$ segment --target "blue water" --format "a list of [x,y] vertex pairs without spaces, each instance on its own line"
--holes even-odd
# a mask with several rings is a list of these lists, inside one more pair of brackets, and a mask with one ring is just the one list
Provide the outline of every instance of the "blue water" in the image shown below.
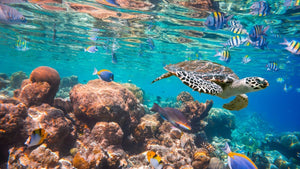
[[[123,14],[143,15],[147,16],[131,19],[124,19],[120,17],[113,17],[102,19],[98,19],[89,14],[70,9],[65,3],[56,5],[69,9],[65,11],[54,11],[43,9],[34,3],[10,4],[27,18],[27,24],[6,24],[0,23],[0,72],[10,75],[15,72],[24,71],[28,76],[32,70],[39,66],[50,66],[57,70],[62,78],[73,75],[77,75],[81,84],[98,77],[92,75],[94,67],[98,69],[108,69],[114,73],[116,82],[123,83],[130,81],[143,89],[148,96],[161,96],[162,98],[175,97],[182,91],[189,91],[199,102],[205,102],[207,98],[214,100],[214,107],[220,107],[234,98],[223,99],[205,94],[194,92],[174,76],[151,84],[151,81],[166,72],[163,68],[166,64],[172,64],[191,59],[197,59],[196,54],[202,59],[218,62],[229,67],[241,78],[252,76],[259,76],[269,80],[270,86],[264,90],[248,94],[249,98],[248,108],[233,113],[257,112],[261,117],[278,131],[300,131],[300,113],[299,109],[300,91],[296,91],[300,86],[300,56],[295,55],[284,49],[285,45],[280,45],[285,37],[288,41],[295,40],[300,40],[300,28],[299,9],[288,8],[283,5],[283,1],[271,2],[271,15],[262,17],[249,15],[249,8],[252,2],[244,3],[226,1],[220,3],[220,11],[234,15],[235,19],[240,21],[248,31],[256,24],[270,25],[270,29],[266,34],[270,45],[265,50],[257,49],[250,46],[242,46],[231,49],[231,63],[225,63],[214,57],[216,49],[220,50],[224,47],[220,45],[234,35],[227,29],[212,31],[202,25],[206,17],[193,17],[192,13],[204,12],[188,8],[165,1],[155,2],[156,7],[146,11],[135,9],[108,6],[92,1],[81,1],[77,0],[72,2],[89,5],[99,8],[119,12]],[[17,51],[15,44],[19,37],[27,42],[28,51]],[[118,61],[115,65],[111,62],[111,49],[114,38],[120,48],[114,48]],[[279,72],[267,71],[265,65],[272,60],[279,64]],[[88,53],[83,50],[92,45],[97,46],[99,50],[95,53]],[[241,60],[245,55],[249,55],[253,61],[247,64],[242,64]],[[150,37],[154,42],[154,49],[152,50],[147,41]],[[284,84],[293,86],[288,91],[284,91]],[[275,80],[281,76],[285,82],[279,83]],[[99,38],[95,41],[89,40],[94,34]],[[184,39],[189,41],[185,43],[179,43]],[[108,50],[102,47],[106,45],[110,46]],[[189,30],[198,34],[188,34]],[[154,28],[149,30],[149,25]],[[275,37],[278,33],[279,37]]]

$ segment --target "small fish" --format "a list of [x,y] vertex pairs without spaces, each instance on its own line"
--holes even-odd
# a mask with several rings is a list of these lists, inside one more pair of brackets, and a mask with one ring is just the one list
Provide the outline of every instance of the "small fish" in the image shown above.
[[254,47],[259,48],[263,50],[264,50],[265,47],[267,47],[268,43],[266,40],[267,39],[263,36],[261,36],[258,41],[250,43],[254,46]]
[[279,70],[278,65],[276,62],[270,62],[266,65],[267,71],[278,71]]
[[117,6],[121,6],[115,1],[117,0],[104,0],[107,2],[111,4]]
[[287,84],[284,84],[284,86],[283,90],[286,92],[290,91],[292,88],[292,86],[291,85],[287,86]]
[[30,147],[41,144],[47,136],[47,134],[44,129],[40,128],[35,130],[34,130],[30,136],[29,136],[27,140],[24,144],[28,146],[29,147]]
[[230,27],[230,31],[236,34],[248,34],[246,29],[244,29],[241,27]]
[[243,28],[243,25],[239,22],[241,21],[234,20],[230,20],[229,23],[230,27],[239,28]]
[[85,52],[94,53],[98,51],[98,48],[95,46],[89,46],[89,47],[84,49]]
[[252,11],[251,10],[250,14],[255,15],[262,16],[266,16],[270,14],[270,9],[271,9],[268,3],[264,1],[260,1],[258,2],[254,2],[252,6],[250,8]]
[[153,151],[148,151],[147,154],[147,159],[150,164],[156,169],[162,169],[163,165],[163,163],[160,156]]
[[280,77],[275,80],[279,83],[283,83],[284,81],[285,80],[281,77]]
[[286,8],[291,8],[291,9],[295,8],[296,9],[300,8],[300,0],[285,0],[284,5]]
[[220,52],[218,50],[217,52],[214,56],[214,57],[219,56],[221,57],[219,59],[222,61],[229,63],[231,58],[231,56],[229,50],[224,50]]
[[254,42],[258,41],[261,37],[262,36],[267,36],[266,31],[267,33],[267,31],[270,27],[271,26],[266,26],[265,28],[261,25],[256,25],[252,27],[249,33],[250,40]]
[[243,57],[242,62],[244,64],[246,64],[250,62],[251,60],[249,56],[247,55]]
[[294,54],[299,55],[300,53],[300,43],[297,41],[293,40],[289,42],[285,39],[284,38],[284,42],[279,44],[283,45],[287,45],[287,47],[285,49],[289,51]]
[[244,38],[238,35],[236,36],[232,37],[225,43],[221,43],[226,47],[230,47],[228,48],[236,47],[240,47],[238,46],[246,42],[247,40],[247,38]]
[[208,16],[204,24],[206,26],[210,29],[212,30],[223,29],[225,24],[226,26],[227,24],[227,22],[234,16],[232,15],[231,15],[227,17],[226,17],[224,13],[220,12],[213,12],[212,14]]
[[168,107],[164,108],[162,108],[158,105],[155,102],[153,106],[151,109],[151,111],[158,112],[164,120],[167,120],[176,127],[181,129],[190,130],[191,130],[191,127],[185,116],[179,110],[172,108]]
[[148,45],[152,51],[155,47],[154,42],[154,41],[150,38],[147,39]]
[[252,160],[245,155],[244,154],[236,153],[231,151],[229,146],[227,142],[226,141],[224,149],[223,147],[222,149],[223,151],[228,154],[228,165],[230,169],[258,169]]
[[110,82],[114,80],[114,76],[112,72],[106,69],[103,69],[99,71],[95,68],[94,69],[93,75],[98,75],[98,78],[107,82]]
[[112,54],[112,63],[117,64],[118,63],[116,53],[112,52],[111,56]]
[[96,35],[92,35],[94,36],[88,37],[89,40],[96,41],[98,40],[98,37]]
[[15,46],[17,50],[21,51],[25,51],[29,50],[28,46],[27,45],[27,41],[23,39],[21,39],[19,38],[16,43]]
[[0,4],[0,22],[7,24],[15,24],[26,23],[26,19],[20,12],[15,9],[11,7],[6,5]]

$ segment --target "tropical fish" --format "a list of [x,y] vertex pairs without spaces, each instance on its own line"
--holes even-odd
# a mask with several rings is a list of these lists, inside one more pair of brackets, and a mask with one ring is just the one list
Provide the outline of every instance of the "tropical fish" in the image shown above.
[[6,5],[0,4],[0,22],[8,24],[16,24],[25,23],[26,21],[25,17],[18,11],[15,9],[11,7]]
[[147,159],[150,164],[156,169],[162,169],[163,165],[163,163],[160,156],[153,151],[148,151],[147,154]]
[[85,52],[94,53],[98,51],[98,48],[95,46],[89,46],[89,47],[84,49]]
[[276,62],[270,62],[265,66],[267,67],[267,71],[278,71],[279,70],[278,65]]
[[25,51],[29,50],[28,46],[27,45],[27,41],[23,39],[21,39],[19,38],[16,43],[15,46],[17,50],[21,51]]
[[104,0],[107,2],[113,5],[120,6],[116,1],[117,0]]
[[148,45],[152,51],[155,47],[154,42],[154,41],[150,38],[147,39]]
[[300,0],[285,0],[284,5],[285,7],[289,8],[293,8],[297,9],[300,8]]
[[111,56],[112,54],[112,63],[117,64],[118,63],[116,53],[112,52]]
[[261,25],[256,25],[252,27],[249,33],[250,40],[254,42],[258,41],[261,37],[261,36],[265,36],[263,35],[267,36],[266,33],[270,26],[266,26],[265,28]]
[[252,160],[245,155],[244,154],[236,153],[231,151],[229,146],[227,142],[226,141],[224,149],[223,147],[222,149],[223,151],[228,154],[228,165],[230,169],[258,169]]
[[233,37],[232,37],[225,43],[221,43],[226,47],[230,47],[228,48],[237,47],[242,44],[246,42],[247,40],[247,38],[244,38],[238,35]]
[[234,16],[232,15],[231,15],[227,17],[226,17],[224,13],[220,12],[213,12],[212,14],[208,16],[204,24],[210,29],[212,30],[223,29],[224,25],[227,25],[227,22]]
[[262,16],[266,16],[270,14],[270,7],[268,3],[264,1],[260,1],[258,2],[254,2],[250,8],[252,11],[251,10],[250,14],[255,15]]
[[28,146],[29,147],[30,147],[41,144],[47,136],[47,134],[44,129],[40,128],[35,130],[34,130],[30,136],[28,138],[24,144]]
[[164,120],[167,120],[176,127],[181,129],[190,130],[191,130],[191,127],[188,121],[184,115],[179,110],[172,108],[168,107],[164,108],[162,108],[158,105],[155,102],[153,106],[151,109],[151,111],[158,112]]
[[98,78],[107,82],[110,82],[114,80],[114,76],[112,72],[106,69],[103,69],[99,71],[95,68],[94,69],[93,75],[98,75]]
[[283,45],[287,45],[287,47],[285,49],[289,51],[294,54],[299,55],[300,53],[300,43],[297,41],[293,40],[289,42],[288,42],[285,38],[283,43],[279,43]]
[[98,37],[95,35],[91,35],[93,36],[88,37],[89,40],[96,41],[98,40]]
[[266,40],[267,39],[263,36],[261,36],[258,41],[254,42],[251,42],[251,43],[254,47],[259,48],[263,50],[264,50],[265,47],[267,47],[268,43]]
[[243,25],[239,22],[241,21],[234,20],[230,20],[229,23],[230,27],[239,28],[243,28]]
[[217,51],[217,52],[214,56],[214,57],[219,56],[221,57],[219,59],[225,62],[229,63],[231,58],[229,50],[224,50],[221,52]]
[[281,77],[280,77],[275,80],[279,83],[283,83],[284,81],[285,80]]
[[230,31],[236,34],[248,34],[246,29],[244,29],[241,27],[230,27]]
[[247,55],[243,57],[242,62],[244,64],[246,64],[250,62],[251,60],[249,56]]

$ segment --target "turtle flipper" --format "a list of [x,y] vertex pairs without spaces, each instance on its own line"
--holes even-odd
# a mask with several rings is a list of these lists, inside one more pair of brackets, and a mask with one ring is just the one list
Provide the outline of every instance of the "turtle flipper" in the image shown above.
[[247,107],[248,103],[248,96],[245,94],[239,94],[241,95],[237,95],[235,99],[228,103],[223,105],[223,109],[224,108],[228,110],[240,110],[246,107]]
[[153,83],[159,80],[170,77],[170,76],[175,75],[173,73],[169,72],[168,72],[164,74],[152,81],[152,83]]
[[216,95],[222,92],[223,92],[223,90],[220,86],[213,82],[205,80],[201,78],[201,75],[197,75],[196,73],[180,71],[176,71],[176,76],[185,84],[194,90],[199,92],[201,93],[205,93],[213,95]]

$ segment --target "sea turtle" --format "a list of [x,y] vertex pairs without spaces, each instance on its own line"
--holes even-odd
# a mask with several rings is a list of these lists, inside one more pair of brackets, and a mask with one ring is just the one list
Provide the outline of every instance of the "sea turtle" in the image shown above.
[[173,75],[177,76],[182,82],[194,90],[201,93],[205,93],[217,96],[223,98],[228,98],[232,96],[236,96],[236,98],[229,103],[223,105],[223,108],[230,110],[239,110],[247,107],[248,103],[248,97],[245,93],[257,91],[261,90],[265,88],[269,85],[268,81],[263,78],[259,77],[248,77],[241,79],[229,68],[220,64],[209,61],[203,60],[193,60],[191,61],[185,61],[175,64],[171,64],[164,67],[168,72],[155,79],[152,83],[153,83],[161,79],[169,77]]

